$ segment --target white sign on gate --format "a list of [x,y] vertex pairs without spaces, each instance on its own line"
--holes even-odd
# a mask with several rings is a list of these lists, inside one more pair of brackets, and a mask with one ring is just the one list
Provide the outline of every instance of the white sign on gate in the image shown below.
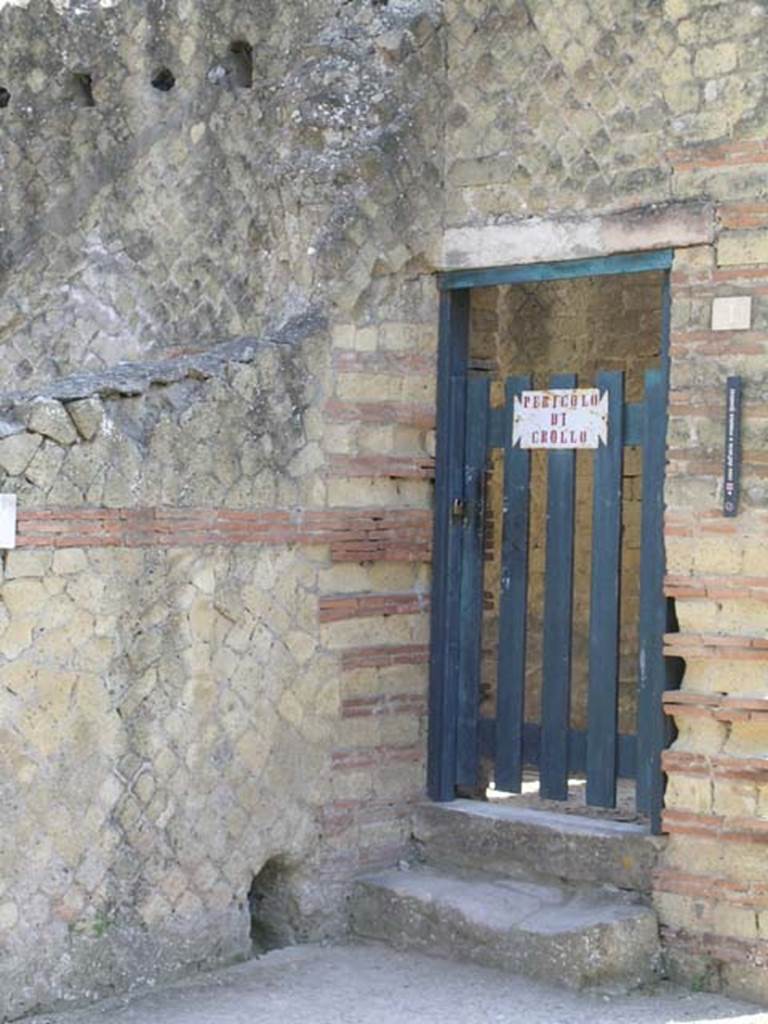
[[545,391],[523,391],[514,401],[512,443],[524,449],[597,449],[600,443],[606,444],[608,431],[608,392],[601,394],[598,388],[580,389],[556,389]]

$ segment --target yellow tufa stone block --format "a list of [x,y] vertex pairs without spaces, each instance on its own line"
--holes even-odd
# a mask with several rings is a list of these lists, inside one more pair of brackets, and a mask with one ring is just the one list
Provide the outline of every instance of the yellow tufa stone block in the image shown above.
[[709,778],[702,776],[690,776],[674,774],[668,780],[665,796],[665,804],[668,808],[672,808],[690,811],[694,813],[707,814],[712,813],[713,793],[712,783]]
[[756,230],[754,231],[726,231],[722,233],[717,243],[717,262],[719,266],[768,264],[768,230]]
[[731,817],[754,817],[757,811],[757,786],[748,782],[741,782],[734,780],[718,780],[714,785],[713,810],[715,814]]
[[694,74],[700,78],[714,78],[722,76],[733,70],[738,64],[739,49],[734,42],[724,42],[714,45],[701,47],[696,54],[694,62]]

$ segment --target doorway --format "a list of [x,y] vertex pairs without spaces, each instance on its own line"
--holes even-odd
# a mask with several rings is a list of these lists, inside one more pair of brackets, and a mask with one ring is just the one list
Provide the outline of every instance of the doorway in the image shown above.
[[429,793],[443,801],[468,792],[498,797],[534,788],[543,799],[571,806],[579,792],[585,805],[610,811],[626,800],[658,830],[663,793],[660,755],[669,738],[660,695],[669,685],[661,648],[670,617],[663,593],[663,494],[668,376],[668,275],[672,253],[664,252],[446,274],[442,281],[430,715]]

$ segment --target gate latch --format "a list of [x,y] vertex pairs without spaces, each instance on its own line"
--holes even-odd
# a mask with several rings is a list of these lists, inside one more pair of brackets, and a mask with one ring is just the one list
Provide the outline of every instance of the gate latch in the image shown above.
[[454,498],[451,505],[451,517],[454,523],[463,522],[466,517],[466,503],[464,499],[460,498]]

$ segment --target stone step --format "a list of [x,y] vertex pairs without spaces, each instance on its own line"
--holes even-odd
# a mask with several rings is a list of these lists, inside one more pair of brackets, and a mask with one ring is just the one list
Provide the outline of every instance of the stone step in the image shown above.
[[471,800],[457,800],[446,804],[424,804],[416,810],[413,832],[424,860],[431,865],[466,868],[518,877],[552,878],[569,882],[603,885],[644,893],[651,892],[652,874],[664,841],[661,837],[652,836],[642,825]]
[[625,991],[654,981],[659,956],[658,927],[654,912],[627,895],[605,890],[587,890],[479,875],[448,873],[423,866],[405,870],[393,870],[357,881],[351,900],[351,929],[357,936],[383,941],[399,949],[417,950],[457,961],[468,961],[575,988],[597,986],[608,991]]

